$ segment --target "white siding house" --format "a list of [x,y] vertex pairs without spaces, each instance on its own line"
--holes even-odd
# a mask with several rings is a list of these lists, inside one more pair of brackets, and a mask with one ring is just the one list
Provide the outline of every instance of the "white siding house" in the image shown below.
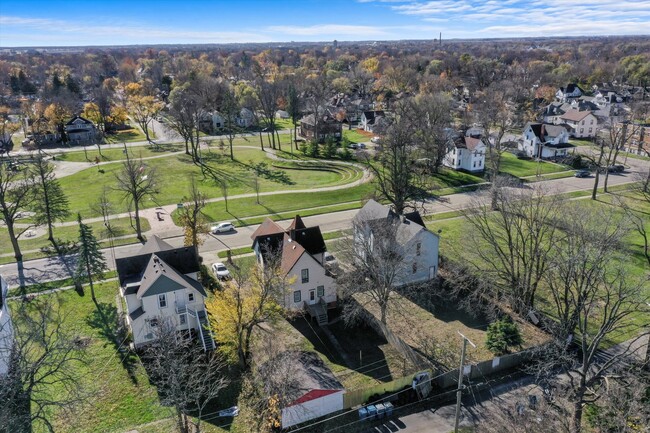
[[458,170],[465,170],[471,172],[479,172],[485,170],[485,165],[486,145],[481,137],[473,136],[456,136],[448,140],[447,151],[443,159],[443,164],[448,167]]
[[6,282],[0,275],[0,376],[6,375],[8,371],[10,358],[13,345],[13,327],[7,304],[8,287]]
[[324,258],[326,247],[319,227],[306,227],[300,217],[296,216],[290,225],[286,230],[268,218],[258,228],[251,237],[253,241],[253,249],[256,254],[258,265],[263,266],[272,259],[271,255],[280,254],[280,266],[281,270],[291,283],[285,294],[284,299],[279,300],[287,310],[307,310],[311,316],[318,319],[319,324],[327,323],[327,309],[335,307],[337,299],[336,286],[333,276],[325,267]]
[[127,306],[127,320],[132,332],[134,344],[136,348],[155,341],[157,328],[162,320],[174,324],[177,331],[189,331],[196,334],[206,351],[214,348],[214,342],[208,328],[207,316],[204,303],[207,293],[197,279],[199,267],[194,247],[174,248],[154,235],[135,256],[117,259],[117,268],[122,294]]
[[523,141],[520,142],[519,149],[525,152],[529,157],[546,159],[547,158],[566,156],[569,149],[575,147],[568,143],[569,138],[569,134],[567,130],[564,126],[539,123],[528,123],[524,129],[523,134]]
[[439,236],[427,229],[417,211],[400,216],[395,213],[387,206],[382,205],[373,200],[369,200],[353,219],[355,242],[372,242],[373,232],[373,226],[377,224],[390,224],[399,221],[395,236],[395,241],[398,245],[397,250],[402,258],[403,267],[394,279],[394,286],[422,283],[433,279],[437,276],[439,255]]

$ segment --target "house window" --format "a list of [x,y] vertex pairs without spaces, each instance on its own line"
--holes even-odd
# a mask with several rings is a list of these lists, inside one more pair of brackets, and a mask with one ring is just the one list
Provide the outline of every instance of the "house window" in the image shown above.
[[591,125],[593,125],[593,119],[591,119],[590,122]]
[[584,128],[580,128],[580,133],[582,134],[584,132]]
[[293,296],[294,303],[298,303],[301,302],[301,291],[294,291]]
[[188,293],[188,301],[190,302],[194,302],[195,299],[194,294],[195,293]]
[[165,308],[167,307],[166,294],[159,294],[158,297],[159,308]]
[[185,325],[187,322],[186,314],[180,314],[179,317],[180,325]]
[[301,272],[301,279],[302,283],[308,283],[309,281],[309,269],[302,269]]
[[156,318],[152,318],[154,319],[150,319],[149,322],[150,327],[157,327],[159,323],[158,319]]
[[414,262],[412,266],[412,272],[414,275],[417,271],[417,263]]
[[419,256],[421,255],[421,244],[419,241],[416,245],[416,255]]
[[592,133],[592,129],[590,126],[589,131],[589,133]]
[[581,125],[584,125],[585,121],[584,123],[584,120],[582,120]]
[[324,295],[324,286],[320,285],[322,286],[317,286],[317,296],[319,297],[323,297]]

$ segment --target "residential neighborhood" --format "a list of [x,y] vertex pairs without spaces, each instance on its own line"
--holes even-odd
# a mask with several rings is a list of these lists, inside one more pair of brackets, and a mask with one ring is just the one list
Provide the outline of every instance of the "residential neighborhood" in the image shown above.
[[[160,4],[93,3],[69,16],[60,16],[61,1],[47,5],[28,0],[20,11],[12,4],[0,28],[0,309],[0,432],[195,433],[333,432],[476,433],[617,433],[650,431],[650,347],[650,36],[606,31],[592,16],[624,16],[636,23],[647,15],[635,2],[557,6],[562,13],[536,30],[510,26],[527,15],[556,14],[531,3],[497,10],[493,3],[353,1],[349,4],[240,2],[219,5],[188,3],[172,13]],[[494,20],[506,20],[495,35]]]

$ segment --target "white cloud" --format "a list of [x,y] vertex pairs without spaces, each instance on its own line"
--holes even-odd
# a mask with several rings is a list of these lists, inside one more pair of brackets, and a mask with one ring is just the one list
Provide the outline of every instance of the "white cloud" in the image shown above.
[[369,37],[385,35],[386,33],[383,28],[379,27],[371,26],[343,25],[339,24],[320,24],[322,25],[302,26],[293,26],[289,25],[283,26],[271,26],[267,28],[268,31],[281,33],[290,35],[307,36],[316,36],[320,35],[329,36],[333,35],[356,36],[365,36]]

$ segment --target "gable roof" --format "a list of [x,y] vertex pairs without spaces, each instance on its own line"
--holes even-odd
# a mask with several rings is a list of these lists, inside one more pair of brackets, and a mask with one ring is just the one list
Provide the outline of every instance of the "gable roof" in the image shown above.
[[561,120],[562,119],[573,121],[580,121],[582,120],[590,114],[591,114],[591,111],[570,110],[560,116]]
[[[197,272],[200,270],[195,248],[191,247],[183,247],[159,251],[155,252],[156,256],[181,274],[187,274]],[[116,268],[120,285],[123,287],[126,281],[139,281],[149,263],[153,253],[148,253],[144,254],[137,254],[133,256],[120,258],[116,259]]]
[[274,234],[283,233],[284,229],[272,220],[267,217],[263,222],[254,232],[251,236],[251,239],[255,240],[257,238],[261,236],[265,236]]
[[289,230],[289,235],[292,240],[299,243],[309,254],[313,255],[325,252],[326,248],[325,242],[319,227],[315,226],[313,227],[306,227],[301,229]]
[[65,124],[68,125],[73,125],[81,123],[85,124],[89,124],[91,125],[93,124],[91,121],[80,116],[75,116],[75,117],[70,120],[70,121]]
[[137,297],[140,299],[145,296],[177,290],[185,288],[189,286],[195,289],[204,296],[208,296],[200,283],[180,273],[162,260],[156,254],[152,254],[148,264],[143,273],[140,286],[137,291]]
[[[295,405],[337,392],[345,390],[343,386],[325,363],[324,363],[319,356],[312,352],[298,351],[286,351],[276,356],[282,364],[288,365],[295,378],[292,383],[296,384],[288,388],[285,396],[290,403],[286,407]],[[274,362],[263,364],[260,368],[261,376],[265,378],[265,381],[272,381],[274,376],[265,373],[269,368],[273,368]]]
[[437,234],[429,231],[425,226],[419,212],[415,211],[404,215],[400,217],[387,206],[382,205],[371,199],[366,204],[355,216],[353,219],[356,223],[369,224],[382,224],[384,219],[388,223],[399,221],[395,236],[397,241],[403,246],[407,243],[421,232],[427,232],[437,237]]
[[291,271],[291,270],[306,250],[298,242],[292,241],[288,234],[285,234],[283,239],[282,252],[282,256],[280,268],[282,269],[285,274]]
[[160,238],[156,235],[152,235],[136,254],[138,255],[157,252],[162,251],[170,250],[174,248],[169,244]]
[[363,116],[367,119],[367,123],[370,124],[374,124],[376,119],[380,117],[384,117],[385,115],[384,111],[380,110],[377,110],[373,111],[365,111],[363,112]]
[[306,227],[302,219],[299,215],[296,215],[288,227],[287,230],[305,229]]
[[535,136],[543,143],[549,140],[551,140],[560,135],[567,132],[566,128],[560,125],[556,125],[541,123],[528,123],[526,128],[530,127]]

